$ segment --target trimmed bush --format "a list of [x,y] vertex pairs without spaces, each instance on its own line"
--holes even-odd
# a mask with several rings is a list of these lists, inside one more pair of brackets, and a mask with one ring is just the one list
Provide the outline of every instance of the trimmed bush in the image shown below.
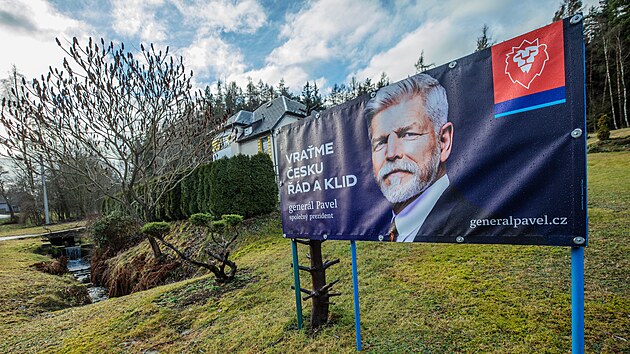
[[608,115],[604,114],[599,117],[598,123],[597,138],[602,141],[609,140],[610,138],[609,120]]
[[193,214],[189,219],[193,225],[198,226],[206,226],[210,225],[213,220],[213,218],[211,214],[205,213],[196,213],[198,214]]
[[269,213],[275,210],[278,202],[278,187],[276,181],[276,176],[270,156],[264,153],[260,153],[251,157],[251,165],[252,181],[256,186],[254,203],[252,206],[252,215],[260,215]]
[[[278,189],[271,159],[268,154],[261,153],[254,156],[238,155],[231,158],[226,158],[198,167],[162,197],[149,219],[172,221],[190,218],[193,214],[206,213],[214,215],[237,214],[249,217],[265,214],[276,209],[278,198]],[[122,211],[122,206],[112,199],[106,199],[103,203],[103,213],[118,212]],[[150,184],[137,187],[138,193],[148,198],[152,189]]]
[[214,215],[237,214],[249,217],[259,215],[273,211],[276,207],[278,190],[275,179],[275,174],[271,160],[267,154],[259,154],[252,157],[244,155],[238,155],[231,158],[215,161],[211,174],[211,193],[212,211]]
[[242,223],[243,219],[244,219],[243,216],[235,214],[225,214],[227,215],[222,215],[221,219],[226,225],[231,227],[236,226]]
[[143,234],[155,237],[161,237],[166,234],[170,232],[171,228],[169,223],[161,221],[163,222],[153,222],[147,223],[142,227],[141,231]]
[[210,227],[210,231],[216,233],[220,233],[224,231],[226,226],[226,221],[224,220],[218,220],[212,222]]
[[130,217],[118,211],[112,213],[97,219],[89,226],[89,233],[94,242],[98,247],[105,248],[110,248],[115,250],[120,249],[127,245],[136,241],[136,238],[138,227],[137,223]]

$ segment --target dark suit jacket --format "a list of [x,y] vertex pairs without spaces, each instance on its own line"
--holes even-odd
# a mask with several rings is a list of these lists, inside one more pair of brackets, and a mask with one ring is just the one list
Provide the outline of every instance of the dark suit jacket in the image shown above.
[[499,217],[490,214],[466,200],[464,196],[451,184],[444,192],[431,211],[415,237],[414,242],[458,242],[456,237],[463,236],[465,243],[496,243],[492,236],[502,236],[515,237],[535,234],[531,228],[527,227],[514,228],[513,226],[478,226],[471,228],[471,220],[486,219],[495,219]]

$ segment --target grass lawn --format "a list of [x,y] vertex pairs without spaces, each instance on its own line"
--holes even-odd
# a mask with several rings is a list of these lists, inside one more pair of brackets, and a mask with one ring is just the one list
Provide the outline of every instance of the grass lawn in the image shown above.
[[76,222],[71,222],[41,226],[27,226],[19,224],[14,224],[0,225],[0,237],[11,236],[27,235],[34,234],[43,234],[47,233],[51,231],[57,231],[71,229],[78,227],[85,226],[85,221],[74,221]]
[[[279,220],[275,217],[259,221],[245,237],[245,242],[234,255],[240,270],[236,283],[226,287],[217,286],[209,275],[90,305],[51,312],[34,308],[23,314],[11,310],[11,305],[31,295],[24,286],[7,294],[5,288],[1,289],[0,352],[19,352],[46,353],[143,352],[154,350],[164,353],[353,353],[355,349],[350,250],[347,242],[325,242],[323,248],[326,259],[341,258],[341,263],[329,269],[328,280],[341,279],[335,288],[342,293],[331,307],[331,324],[315,333],[296,330],[295,307],[292,289],[291,248],[289,240],[282,239]],[[571,349],[570,252],[568,248],[494,245],[393,244],[360,242],[357,246],[358,254],[362,330],[364,351],[370,353],[568,353]],[[585,316],[586,350],[590,353],[630,353],[630,248],[626,243],[630,234],[630,152],[589,154],[589,213],[590,240],[586,252]],[[38,240],[22,240],[0,245],[0,268],[10,282],[35,283],[40,275],[24,267],[38,256],[28,253]],[[307,263],[305,246],[299,246],[301,263]],[[308,321],[310,302],[305,301],[304,314]],[[307,277],[302,276],[302,285],[308,288]]]
[[630,128],[620,129],[611,131],[609,140],[604,141],[600,141],[597,137],[597,133],[592,133],[587,140],[588,153],[592,153],[611,152],[630,151]]
[[78,301],[74,301],[72,294],[78,294],[83,285],[78,284],[72,275],[56,276],[34,270],[29,266],[35,263],[50,260],[48,256],[34,253],[41,242],[40,240],[16,240],[0,242],[0,283],[2,287],[0,291],[0,326],[9,326],[31,320],[34,316],[56,310],[78,305]]
[[[624,129],[611,130],[610,133],[610,137],[611,139],[615,139],[622,138],[630,136],[630,128],[622,128]],[[598,140],[596,132],[594,132],[589,134],[589,136],[587,140],[587,144],[591,144],[600,141]]]

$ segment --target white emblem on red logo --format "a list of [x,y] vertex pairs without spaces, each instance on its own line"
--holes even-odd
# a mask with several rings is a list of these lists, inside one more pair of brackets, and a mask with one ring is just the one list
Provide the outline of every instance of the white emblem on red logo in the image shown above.
[[539,44],[538,37],[532,42],[525,40],[517,47],[512,47],[512,50],[506,56],[506,65],[505,72],[513,83],[517,83],[529,90],[531,84],[535,78],[541,75],[545,67],[545,63],[549,60],[549,56],[547,52],[547,44]]

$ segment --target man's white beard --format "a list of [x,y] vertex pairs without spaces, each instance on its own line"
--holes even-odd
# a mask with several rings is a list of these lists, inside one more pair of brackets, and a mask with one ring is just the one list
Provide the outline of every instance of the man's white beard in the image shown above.
[[[435,181],[438,171],[440,150],[437,147],[427,163],[421,167],[415,163],[404,157],[391,162],[386,162],[381,169],[376,179],[379,186],[386,199],[391,203],[400,203],[408,200],[424,191]],[[384,182],[384,176],[395,170],[400,170],[408,172],[412,174],[411,178],[405,183],[399,175],[392,175],[388,177],[389,185]]]

